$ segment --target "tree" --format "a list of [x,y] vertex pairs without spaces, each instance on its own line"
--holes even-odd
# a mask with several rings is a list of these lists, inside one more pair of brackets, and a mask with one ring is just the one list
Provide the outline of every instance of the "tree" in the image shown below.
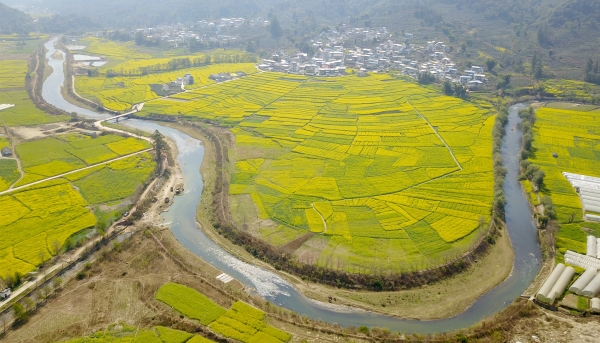
[[507,75],[502,75],[500,80],[497,84],[496,86],[498,90],[499,89],[504,90],[510,86],[511,75],[509,74],[505,74]]
[[487,67],[489,72],[492,72],[496,65],[497,65],[497,61],[492,58],[488,58],[485,63]]
[[532,184],[534,184],[538,190],[539,190],[541,186],[543,183],[544,177],[546,176],[544,171],[542,170],[538,170],[537,172],[533,173],[531,180]]
[[542,60],[540,55],[539,57],[537,51],[535,51],[531,61],[531,72],[530,74],[534,76],[535,79],[541,79],[543,76],[543,65]]
[[141,32],[137,32],[135,36],[135,41],[136,45],[143,45],[145,42],[145,38],[143,33]]
[[22,304],[18,303],[13,304],[12,308],[14,313],[15,319],[17,323],[22,323],[26,321],[29,317],[29,313]]
[[54,240],[52,243],[52,247],[54,251],[54,254],[58,256],[60,252],[61,244],[58,240]]
[[467,93],[465,88],[460,84],[458,84],[458,83],[454,85],[454,95],[459,98],[463,98],[462,99],[466,98]]
[[283,34],[283,32],[279,22],[276,16],[273,16],[273,17],[269,26],[269,31],[273,39],[275,39],[277,43],[277,45],[279,45],[279,41]]
[[423,84],[430,84],[434,82],[435,80],[435,76],[428,72],[424,72],[426,73],[420,73],[418,76],[418,83]]
[[446,95],[450,96],[454,94],[454,90],[453,90],[451,82],[449,80],[445,80],[443,84],[443,91]]

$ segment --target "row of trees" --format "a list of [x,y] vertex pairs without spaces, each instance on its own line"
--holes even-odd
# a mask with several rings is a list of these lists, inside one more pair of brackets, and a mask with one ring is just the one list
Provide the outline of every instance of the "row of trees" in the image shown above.
[[506,107],[503,106],[498,109],[498,113],[496,117],[492,134],[493,134],[493,164],[494,186],[494,193],[493,214],[499,219],[503,221],[505,217],[505,206],[507,202],[503,189],[503,187],[507,170],[504,166],[501,152],[502,140],[506,132],[505,130],[505,126],[508,121],[508,111]]
[[[545,176],[545,172],[537,165],[531,163],[527,160],[534,152],[534,148],[532,144],[534,138],[532,129],[536,119],[534,110],[531,106],[518,112],[519,116],[522,120],[520,127],[523,133],[522,140],[522,145],[520,157],[521,161],[520,162],[521,171],[520,180],[529,180],[536,192],[542,188]],[[542,196],[541,201],[544,207],[544,215],[539,218],[541,226],[545,228],[549,221],[556,219],[556,213],[551,198],[548,196]]]
[[256,55],[250,54],[236,54],[232,55],[215,53],[216,54],[206,54],[205,56],[192,59],[188,57],[172,59],[165,63],[156,64],[135,69],[122,69],[118,70],[110,69],[106,71],[106,77],[127,76],[141,76],[154,73],[158,73],[203,66],[220,63],[253,63],[257,61]]

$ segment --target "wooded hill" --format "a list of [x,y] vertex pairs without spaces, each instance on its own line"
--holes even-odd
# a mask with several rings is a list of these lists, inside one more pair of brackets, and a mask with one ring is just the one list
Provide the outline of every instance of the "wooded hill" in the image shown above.
[[28,33],[31,29],[32,24],[33,20],[29,15],[0,3],[0,34],[24,34]]

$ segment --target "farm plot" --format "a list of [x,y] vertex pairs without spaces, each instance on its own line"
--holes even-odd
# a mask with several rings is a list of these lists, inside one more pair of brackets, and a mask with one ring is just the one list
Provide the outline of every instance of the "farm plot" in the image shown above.
[[153,113],[185,115],[190,119],[209,119],[230,127],[236,139],[235,153],[229,156],[236,161],[230,171],[230,193],[236,200],[253,199],[256,212],[236,217],[270,219],[279,225],[301,231],[319,233],[297,251],[297,257],[304,262],[331,265],[354,271],[376,265],[382,268],[398,270],[419,262],[423,265],[437,264],[467,249],[487,224],[493,193],[491,135],[494,119],[489,109],[446,96],[409,82],[378,74],[363,78],[352,76],[323,80],[273,73],[261,73],[213,87],[195,90],[171,97],[187,101],[179,102],[163,99],[147,103],[140,115]]
[[96,219],[92,213],[86,208],[87,202],[66,180],[54,180],[8,195],[0,196],[0,206],[3,210],[0,216],[0,234],[3,238],[0,243],[0,278],[19,272],[23,274],[33,270],[39,265],[58,252],[68,238],[75,233],[95,225]]
[[[252,74],[258,72],[253,63],[244,63],[242,64],[218,64],[201,67],[188,68],[175,71],[156,73],[139,76],[121,76],[108,78],[103,75],[94,77],[78,76],[75,84],[77,92],[83,97],[98,100],[107,108],[118,111],[129,109],[132,105],[162,97],[151,89],[151,85],[158,85],[167,84],[186,74],[194,75],[194,84],[185,86],[186,89],[194,89],[215,83],[209,79],[210,74],[225,73],[234,73],[243,72],[247,74]],[[147,63],[162,63],[164,59],[152,59],[148,60],[130,60],[114,68],[132,68],[131,72],[135,74]]]
[[[84,170],[68,175],[68,179],[57,179],[26,188],[0,197],[0,234],[3,238],[0,242],[0,278],[17,272],[24,274],[33,270],[61,250],[65,244],[74,234],[96,225],[97,219],[88,208],[90,204],[96,205],[108,203],[115,206],[115,202],[129,197],[142,187],[154,170],[156,164],[148,153],[142,153],[107,164]],[[81,140],[73,139],[75,146],[86,146]],[[60,155],[60,149],[53,148],[47,153]]]
[[20,159],[26,174],[17,185],[25,185],[32,182],[85,167],[149,148],[150,144],[144,140],[133,138],[126,138],[111,134],[93,138],[78,134],[67,134],[21,143],[16,148],[17,155]]
[[[558,221],[562,224],[557,237],[557,245],[559,249],[558,259],[562,262],[563,254],[568,250],[585,253],[586,236],[591,231],[595,231],[594,235],[599,236],[600,224],[583,222],[583,216],[584,212],[578,195],[562,172],[566,172],[591,176],[600,177],[600,112],[592,111],[578,111],[545,107],[537,110],[535,124],[533,128],[534,134],[533,150],[534,154],[529,160],[547,173],[540,191],[541,196],[550,196],[554,205]],[[553,157],[553,153],[557,153],[558,157]]]
[[156,294],[156,299],[160,300],[187,317],[198,320],[202,325],[206,325],[213,331],[226,337],[245,343],[278,343],[291,341],[292,335],[267,324],[264,312],[240,301],[235,302],[230,309],[226,310],[195,290],[179,284],[170,283],[162,286]]
[[16,106],[0,111],[0,121],[2,121],[8,126],[15,126],[22,125],[26,126],[40,124],[50,123],[68,120],[69,116],[58,115],[52,116],[46,114],[37,108],[30,99],[25,87],[25,82],[28,68],[26,60],[16,60],[0,59],[0,104],[13,104]]
[[138,330],[138,328],[125,325],[112,325],[106,330],[100,331],[88,337],[84,337],[66,341],[66,343],[129,343],[208,343],[214,342],[201,336],[195,335],[182,331],[159,326],[145,330]]

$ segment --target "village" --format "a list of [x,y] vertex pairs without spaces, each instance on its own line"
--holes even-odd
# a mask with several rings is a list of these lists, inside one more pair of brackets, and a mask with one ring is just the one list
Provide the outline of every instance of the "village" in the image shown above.
[[409,33],[404,34],[404,42],[400,43],[391,39],[377,45],[373,48],[361,48],[357,46],[346,48],[335,43],[347,42],[353,38],[355,42],[358,38],[364,41],[371,41],[385,37],[391,38],[386,29],[366,30],[361,27],[350,31],[350,35],[341,34],[337,37],[330,35],[326,36],[327,42],[313,39],[312,43],[315,53],[311,58],[307,53],[299,52],[288,54],[282,51],[274,55],[269,59],[263,59],[258,68],[264,71],[272,71],[315,76],[339,76],[348,74],[348,69],[356,70],[359,76],[365,76],[369,72],[379,72],[398,71],[416,79],[421,75],[429,73],[440,82],[447,80],[453,83],[458,83],[470,90],[480,90],[486,88],[487,80],[483,67],[473,65],[470,69],[461,72],[449,57],[446,45],[442,42],[430,41],[424,46],[412,44],[413,34]]
[[[446,80],[462,86],[471,91],[487,89],[488,80],[483,66],[471,65],[469,69],[460,70],[448,54],[453,51],[442,41],[430,40],[423,44],[414,43],[414,34],[406,32],[395,36],[385,27],[351,27],[345,23],[337,27],[324,30],[311,39],[308,52],[281,48],[275,53],[261,61],[257,66],[261,70],[313,76],[341,76],[353,71],[360,76],[366,76],[368,72],[383,72],[396,71],[417,79],[421,75],[429,74],[440,83]],[[223,46],[241,42],[244,30],[260,27],[267,28],[271,22],[268,18],[258,17],[253,19],[235,18],[222,18],[215,20],[201,20],[192,25],[165,25],[152,28],[138,28],[131,31],[133,35],[143,34],[145,39],[158,41],[162,43],[176,46],[186,44],[214,44]],[[221,75],[212,78],[219,82],[228,80],[229,76]],[[175,87],[180,87],[183,82],[179,82]]]

